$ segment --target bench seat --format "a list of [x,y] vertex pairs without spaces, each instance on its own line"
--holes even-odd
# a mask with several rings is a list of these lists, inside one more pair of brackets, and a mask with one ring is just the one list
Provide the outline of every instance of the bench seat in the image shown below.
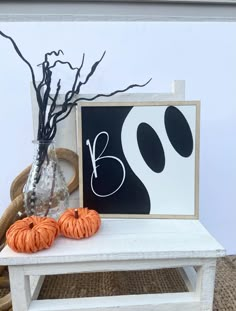
[[[7,265],[9,269],[13,307],[13,311],[39,310],[44,311],[60,310],[109,311],[118,309],[123,311],[136,310],[157,310],[164,311],[179,310],[183,311],[188,310],[205,311],[212,310],[216,260],[217,258],[225,255],[225,250],[209,233],[198,220],[148,219],[103,219],[100,231],[94,236],[88,239],[80,240],[75,240],[58,237],[51,248],[31,255],[15,253],[7,245],[0,254],[0,265]],[[102,297],[47,300],[38,301],[37,297],[45,275],[89,272],[161,269],[162,268],[179,268],[189,291],[188,293],[175,293]]]

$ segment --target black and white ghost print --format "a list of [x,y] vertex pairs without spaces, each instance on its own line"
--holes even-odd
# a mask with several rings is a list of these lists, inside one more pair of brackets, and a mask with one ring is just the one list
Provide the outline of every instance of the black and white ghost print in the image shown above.
[[82,107],[83,195],[83,205],[96,209],[99,213],[108,214],[185,214],[194,214],[195,150],[196,106],[154,106],[136,106]]

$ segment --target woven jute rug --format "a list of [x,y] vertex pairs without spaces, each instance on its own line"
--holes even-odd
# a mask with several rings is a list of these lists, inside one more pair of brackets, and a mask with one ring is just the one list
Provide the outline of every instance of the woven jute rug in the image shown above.
[[[181,292],[186,291],[184,283],[177,269],[164,269],[162,270],[139,271],[125,272],[94,273],[48,276],[46,277],[38,299],[72,298],[77,297],[105,296],[150,293]],[[218,260],[216,277],[214,301],[214,311],[236,311],[236,256],[228,256]],[[1,297],[4,292],[0,290]]]

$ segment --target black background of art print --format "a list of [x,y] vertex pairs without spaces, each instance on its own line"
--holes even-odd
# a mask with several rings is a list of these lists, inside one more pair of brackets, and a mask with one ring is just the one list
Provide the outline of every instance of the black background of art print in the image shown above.
[[[105,214],[150,214],[150,200],[146,189],[141,181],[132,171],[123,153],[121,142],[121,132],[122,126],[126,117],[132,108],[127,106],[121,107],[81,107],[82,119],[82,144],[83,166],[83,205],[96,210],[100,213]],[[124,183],[118,191],[112,195],[107,197],[98,197],[92,192],[90,184],[91,176],[93,169],[89,149],[85,142],[88,138],[92,147],[95,137],[102,131],[109,133],[109,141],[106,149],[102,156],[112,155],[120,159],[124,164],[126,172],[126,177]],[[122,179],[122,170],[121,166],[111,159],[105,159],[97,162],[98,168],[97,167],[98,177],[95,184],[97,192],[103,194],[107,193],[116,187]],[[98,140],[96,151],[96,157],[98,157],[104,147],[105,141]]]

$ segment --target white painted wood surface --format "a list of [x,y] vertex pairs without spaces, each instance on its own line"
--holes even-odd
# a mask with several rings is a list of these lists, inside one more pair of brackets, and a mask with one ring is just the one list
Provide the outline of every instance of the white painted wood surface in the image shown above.
[[168,0],[162,1],[158,0],[144,1],[87,1],[67,1],[62,1],[0,1],[0,21],[10,22],[15,21],[21,21],[25,22],[36,21],[236,21],[236,9],[235,0]]
[[212,310],[213,306],[214,287],[215,277],[216,266],[216,262],[217,261],[213,260],[199,267],[197,272],[198,276],[196,288],[196,292],[199,293],[202,304],[204,306],[203,310]]
[[42,275],[30,275],[30,284],[31,294],[31,298],[32,300],[37,299],[37,298],[39,294],[44,281],[45,277],[42,272]]
[[114,260],[92,261],[55,263],[43,264],[33,264],[24,266],[24,271],[25,275],[29,275],[48,274],[52,275],[61,274],[68,274],[87,272],[97,272],[101,271],[105,272],[116,271],[124,271],[147,270],[153,269],[172,268],[190,266],[194,265],[197,266],[201,266],[206,263],[207,259],[173,259],[175,258],[169,259],[136,259],[130,258],[132,259]]
[[[53,310],[110,311],[119,309],[124,311],[138,310],[142,311],[155,310],[165,311],[184,310],[212,311],[216,258],[225,255],[224,249],[207,231],[198,220],[141,219],[103,219],[100,231],[94,236],[88,239],[80,240],[75,240],[59,237],[51,248],[31,255],[15,253],[7,245],[0,254],[0,265],[9,265],[10,280],[14,311],[39,310],[49,311]],[[42,284],[43,275],[61,274],[87,272],[143,270],[167,268],[176,268],[184,267],[188,278],[184,278],[190,293],[147,295],[137,295],[106,297],[36,301],[36,299]],[[197,267],[197,274],[190,274],[186,267]]]
[[182,268],[180,268],[178,269],[185,283],[185,284],[189,291],[195,291],[196,287],[196,281],[197,273],[194,267],[192,266],[186,266]]
[[31,255],[16,253],[6,246],[0,254],[0,265],[21,265],[54,263],[73,262],[86,262],[131,260],[146,259],[159,259],[184,258],[188,259],[195,258],[213,258],[225,255],[223,247],[217,242],[197,220],[179,220],[157,219],[123,219],[119,220],[103,219],[100,231],[94,236],[88,239],[78,240],[72,240],[61,237],[59,237],[51,248]]
[[27,311],[31,301],[31,292],[30,285],[29,276],[28,276],[24,274],[23,266],[9,266],[10,286],[12,301],[13,311],[18,310]]
[[58,310],[77,311],[112,311],[116,310],[123,311],[152,311],[156,310],[161,311],[200,311],[200,302],[197,296],[193,293],[176,293],[174,294],[157,294],[137,295],[123,296],[101,297],[97,297],[92,299],[88,298],[72,299],[62,299],[55,301],[46,300],[37,301],[33,301],[29,309],[31,311],[54,311]]

